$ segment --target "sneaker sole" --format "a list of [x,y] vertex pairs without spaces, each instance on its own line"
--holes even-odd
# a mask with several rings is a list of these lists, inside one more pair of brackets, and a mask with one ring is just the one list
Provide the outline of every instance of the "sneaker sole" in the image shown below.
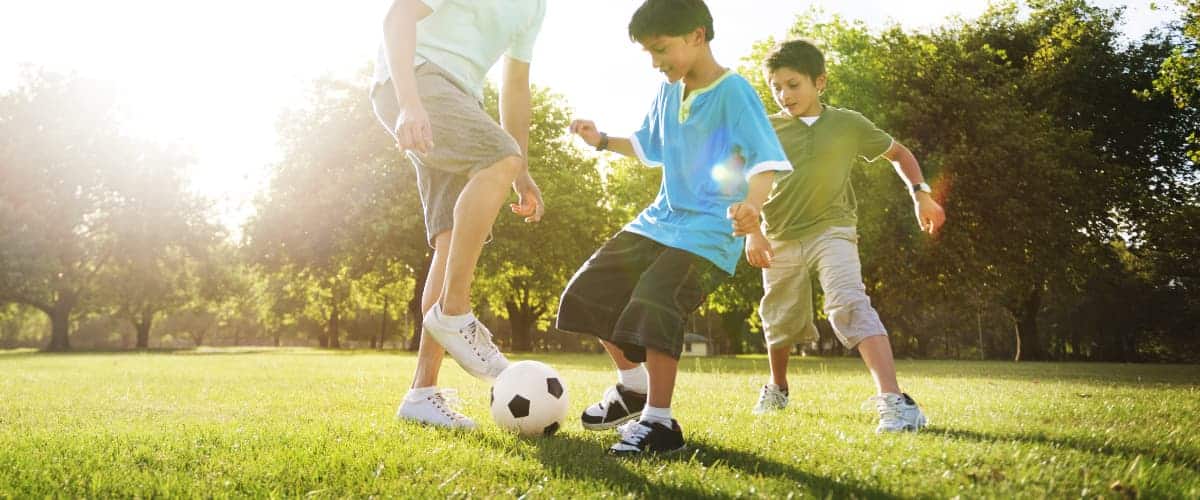
[[682,447],[671,450],[659,452],[650,451],[646,452],[616,452],[609,450],[608,453],[611,456],[621,458],[668,458],[676,456],[691,450],[691,448],[685,444]]
[[614,429],[627,422],[640,417],[641,413],[640,411],[626,416],[614,421],[592,424],[581,422],[582,427],[587,430],[600,431]]
[[416,418],[399,415],[396,415],[394,419],[400,422],[412,423],[428,427],[451,430],[471,431],[476,429],[478,425],[463,426],[447,425],[423,420]]

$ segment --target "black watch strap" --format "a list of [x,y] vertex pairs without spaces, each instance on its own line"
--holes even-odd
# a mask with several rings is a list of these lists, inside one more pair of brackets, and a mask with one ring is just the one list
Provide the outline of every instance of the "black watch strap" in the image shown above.
[[599,142],[595,148],[598,151],[604,151],[608,149],[609,145],[609,137],[606,133],[602,132],[600,134],[601,138]]

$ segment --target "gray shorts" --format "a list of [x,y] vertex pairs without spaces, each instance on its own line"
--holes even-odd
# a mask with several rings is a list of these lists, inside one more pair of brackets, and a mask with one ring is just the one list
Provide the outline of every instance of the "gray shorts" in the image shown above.
[[835,334],[845,347],[854,348],[867,337],[887,335],[886,330],[868,296],[862,278],[857,242],[858,238],[855,227],[832,227],[822,233],[797,240],[770,241],[774,254],[771,267],[763,270],[764,295],[760,305],[760,313],[767,345],[772,348],[816,341],[818,336],[813,320],[811,273],[816,272],[825,294],[824,308]]
[[[416,169],[419,192],[423,207],[428,241],[432,247],[435,236],[452,228],[454,209],[457,199],[472,175],[509,157],[521,157],[521,151],[517,143],[485,110],[482,105],[468,92],[463,90],[448,73],[436,65],[426,62],[415,69],[419,95],[431,122],[434,146],[431,152],[424,156],[409,152],[405,154]],[[399,115],[399,106],[392,81],[374,85],[370,94],[376,116],[387,131],[394,134],[394,128]]]

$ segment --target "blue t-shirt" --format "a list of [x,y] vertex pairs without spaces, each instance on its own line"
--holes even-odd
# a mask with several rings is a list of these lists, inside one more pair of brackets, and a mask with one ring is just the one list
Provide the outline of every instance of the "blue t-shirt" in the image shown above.
[[691,252],[712,262],[729,274],[733,274],[742,252],[744,238],[732,237],[732,223],[727,217],[728,206],[745,200],[748,188],[747,180],[754,175],[766,171],[792,171],[791,167],[756,92],[745,79],[733,72],[728,72],[710,86],[692,91],[687,100],[683,99],[684,86],[682,82],[664,83],[641,128],[631,136],[631,141],[639,159],[648,166],[663,167],[663,179],[657,199],[624,228],[667,246]]

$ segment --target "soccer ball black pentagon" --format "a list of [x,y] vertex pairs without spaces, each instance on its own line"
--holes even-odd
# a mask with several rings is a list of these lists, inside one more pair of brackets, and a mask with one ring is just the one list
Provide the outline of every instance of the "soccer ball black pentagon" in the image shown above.
[[525,436],[552,435],[560,428],[566,416],[569,404],[566,386],[555,370],[543,363],[535,361],[521,361],[512,364],[497,377],[492,389],[490,404],[493,417],[499,426]]

